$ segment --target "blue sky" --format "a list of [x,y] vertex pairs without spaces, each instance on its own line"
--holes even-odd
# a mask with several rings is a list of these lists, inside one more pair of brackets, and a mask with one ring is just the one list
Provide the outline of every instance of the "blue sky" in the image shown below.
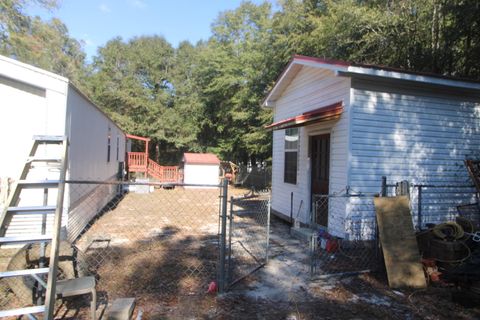
[[[210,28],[211,24],[218,16],[220,12],[235,9],[241,4],[242,0],[60,0],[60,7],[51,12],[34,7],[27,8],[27,13],[41,16],[44,20],[53,17],[58,17],[65,23],[71,36],[84,42],[84,49],[89,59],[96,54],[97,46],[102,46],[113,37],[120,36],[125,40],[142,35],[163,35],[175,48],[183,39],[195,43],[202,39],[208,39],[211,33]],[[255,3],[262,3],[264,0],[251,0]]]

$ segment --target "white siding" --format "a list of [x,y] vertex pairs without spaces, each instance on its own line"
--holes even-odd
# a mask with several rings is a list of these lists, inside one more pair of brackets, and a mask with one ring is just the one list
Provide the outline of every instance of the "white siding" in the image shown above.
[[[291,195],[293,191],[293,218],[308,224],[310,220],[310,160],[308,156],[308,144],[309,136],[325,133],[331,133],[330,186],[330,192],[336,192],[345,188],[347,184],[349,100],[350,90],[350,82],[349,78],[336,77],[332,71],[303,67],[285,90],[280,98],[276,101],[274,109],[274,122],[278,121],[329,105],[340,101],[344,102],[344,112],[339,120],[322,123],[300,128],[300,146],[298,162],[297,185],[284,183],[284,138],[285,130],[273,131],[272,195],[272,209],[288,217],[290,217]],[[340,208],[333,206],[331,208],[329,228],[335,233],[342,228],[340,214],[342,218],[345,211]]]
[[[0,178],[5,179],[10,178],[15,180],[19,177],[32,146],[34,135],[65,135],[65,95],[67,84],[66,79],[27,65],[0,56],[0,148],[2,152],[0,159]],[[40,234],[42,217],[38,215],[17,214],[12,217],[6,232],[6,236],[16,236],[28,234]],[[43,204],[43,190],[28,189],[21,192],[19,206],[39,205]],[[37,164],[31,169],[27,178],[33,180],[58,179],[58,170],[49,170],[45,165]],[[45,156],[58,157],[60,151],[58,147],[39,147],[37,154]],[[53,206],[56,202],[56,190],[51,189],[48,193],[48,204]],[[47,233],[51,232],[53,215],[48,215],[47,220]]]
[[[40,69],[0,56],[0,148],[4,152],[0,158],[0,177],[17,179],[32,145],[32,136],[37,135],[67,135],[70,143],[69,152],[69,166],[67,174],[69,179],[88,179],[104,181],[114,179],[119,169],[119,162],[125,162],[125,135],[112,121],[72,86],[68,84],[68,79]],[[70,239],[78,235],[89,221],[109,202],[116,193],[116,186],[76,185],[72,187],[67,184],[63,219],[62,223],[65,228],[68,222]],[[41,217],[32,215],[14,215],[7,230],[7,236],[40,233],[41,227]],[[59,171],[37,164],[30,172],[28,179],[58,179]],[[21,193],[20,205],[40,205],[43,200],[43,190],[26,190]],[[58,157],[59,147],[46,148],[40,147],[38,152],[44,156]],[[107,147],[108,127],[111,135],[110,162],[107,162]],[[49,205],[56,204],[56,190],[49,190]],[[49,215],[47,233],[50,231],[51,222],[53,217]]]
[[[386,176],[389,184],[405,180],[417,184],[450,185],[467,185],[471,183],[462,160],[471,157],[479,157],[480,129],[480,105],[473,95],[445,90],[408,86],[404,84],[389,85],[366,81],[353,80],[354,101],[352,103],[352,121],[351,156],[349,184],[353,190],[364,192],[380,192],[381,176]],[[430,211],[423,214],[432,214],[448,203],[449,208],[443,208],[442,214],[425,218],[430,222],[436,222],[451,218],[456,211],[451,199],[443,193],[423,201],[430,201]],[[472,193],[463,189],[450,189],[456,197],[454,202],[458,204],[472,202]],[[351,216],[373,216],[372,207],[352,205]],[[417,201],[413,193],[413,202]],[[416,206],[414,202],[413,207],[415,212]]]
[[0,159],[0,177],[8,177],[16,179],[18,177],[30,150],[32,145],[32,137],[35,135],[64,135],[65,129],[64,118],[65,120],[65,95],[61,93],[32,86],[27,83],[20,82],[11,78],[4,77],[0,67],[0,96],[1,100],[0,107],[0,147],[3,155]]
[[197,184],[218,185],[219,183],[219,165],[205,164],[190,164],[186,163],[184,166],[184,184]]
[[[70,86],[67,102],[67,129],[70,142],[69,157],[69,180],[76,180],[115,181],[119,168],[119,163],[125,161],[125,135],[113,122],[94,105],[74,88]],[[68,184],[67,193],[69,199],[68,236],[71,241],[80,233],[92,218],[117,194],[116,186]],[[107,162],[108,140],[110,133],[110,161]],[[118,160],[117,157],[117,147],[118,149]]]

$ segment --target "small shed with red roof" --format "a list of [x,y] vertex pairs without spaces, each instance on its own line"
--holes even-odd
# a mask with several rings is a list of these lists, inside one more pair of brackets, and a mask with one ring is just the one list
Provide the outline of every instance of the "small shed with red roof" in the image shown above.
[[[426,223],[440,223],[456,215],[455,205],[471,203],[474,191],[461,186],[469,182],[469,176],[463,165],[464,159],[479,158],[480,130],[480,82],[451,78],[440,75],[407,71],[387,67],[361,64],[295,55],[264,100],[263,106],[273,110],[273,122],[266,128],[273,131],[272,162],[272,212],[291,221],[294,219],[306,225],[327,228],[329,233],[342,238],[370,238],[375,236],[374,212],[371,197],[351,197],[349,192],[360,194],[374,194],[380,192],[383,176],[393,183],[405,180],[417,186],[450,186],[440,196],[439,188],[411,190],[412,209],[416,224],[425,227]],[[346,195],[342,200],[331,195]]]
[[185,184],[208,185],[218,185],[219,181],[220,164],[220,160],[215,154],[209,153],[184,153],[183,159],[184,181]]

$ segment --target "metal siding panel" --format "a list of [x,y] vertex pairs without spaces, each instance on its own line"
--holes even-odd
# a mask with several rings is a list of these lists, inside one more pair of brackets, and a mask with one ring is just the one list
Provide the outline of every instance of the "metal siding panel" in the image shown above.
[[[476,99],[458,94],[436,93],[427,88],[416,89],[408,86],[394,88],[390,86],[379,87],[370,82],[355,81],[355,101],[352,107],[352,135],[350,185],[354,190],[364,192],[380,192],[381,176],[387,176],[389,183],[405,180],[418,184],[464,185],[470,182],[462,161],[467,157],[480,156],[476,149],[480,140],[480,105]],[[352,205],[353,214],[374,216],[372,212],[364,207]],[[462,201],[470,201],[471,193],[461,189],[455,189]],[[439,199],[430,199],[439,207],[443,204]]]

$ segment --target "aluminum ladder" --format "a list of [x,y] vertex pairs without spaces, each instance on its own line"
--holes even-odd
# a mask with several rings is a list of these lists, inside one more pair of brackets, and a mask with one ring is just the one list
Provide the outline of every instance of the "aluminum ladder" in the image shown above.
[[[53,319],[54,308],[56,296],[56,282],[58,270],[59,248],[66,175],[67,166],[68,140],[63,136],[34,136],[32,147],[19,179],[14,184],[0,218],[0,245],[12,245],[40,243],[40,256],[45,256],[46,244],[50,242],[50,258],[48,267],[42,265],[38,268],[0,272],[0,278],[19,277],[32,277],[39,283],[40,291],[44,291],[45,303],[40,305],[0,311],[0,317],[15,316],[26,316],[32,319],[36,319],[35,314],[43,314],[45,319]],[[17,214],[41,215],[42,219],[41,233],[37,235],[15,236],[6,236],[8,224],[12,217]],[[48,167],[59,168],[59,180],[29,180],[28,176],[35,163],[44,163]],[[21,192],[26,189],[39,189],[44,191],[43,203],[37,206],[20,206],[20,198]],[[58,148],[59,157],[39,156],[39,145],[46,149],[51,148]],[[56,205],[48,205],[48,189],[57,189]],[[53,226],[51,234],[46,233],[47,214],[54,213]],[[46,283],[40,276],[48,275]]]

